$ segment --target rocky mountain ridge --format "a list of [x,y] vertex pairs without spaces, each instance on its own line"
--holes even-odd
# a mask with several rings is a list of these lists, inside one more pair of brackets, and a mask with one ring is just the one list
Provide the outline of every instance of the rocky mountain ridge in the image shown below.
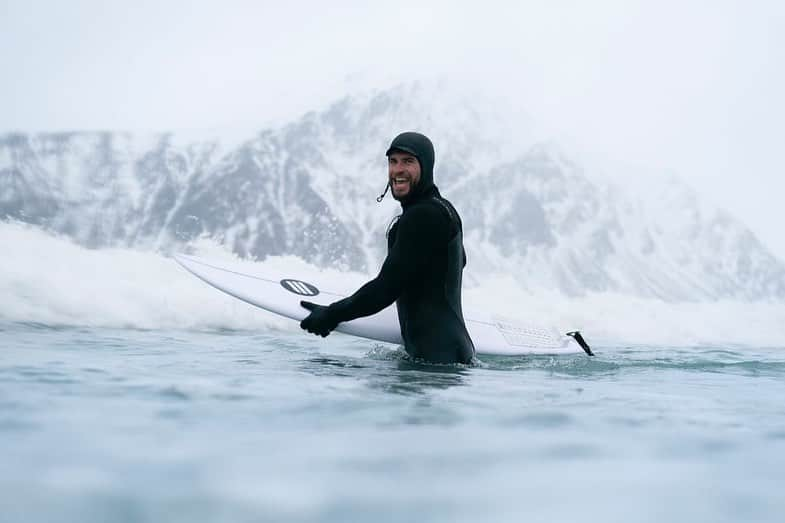
[[468,101],[446,97],[415,85],[349,97],[279,128],[266,129],[229,150],[212,140],[181,144],[170,133],[144,137],[123,133],[0,134],[0,218],[33,223],[93,248],[114,247],[172,250],[203,234],[220,239],[242,256],[298,255],[309,262],[374,273],[384,255],[384,231],[399,209],[391,198],[376,202],[386,183],[385,150],[390,138],[402,130],[417,129],[430,135],[437,147],[436,182],[463,215],[469,263],[468,282],[493,271],[512,274],[527,286],[553,288],[573,296],[592,291],[621,293],[676,301],[721,299],[768,300],[785,298],[785,265],[768,251],[745,226],[722,211],[706,209],[694,191],[675,181],[644,194],[594,182],[556,144],[538,143],[497,115],[491,116]]

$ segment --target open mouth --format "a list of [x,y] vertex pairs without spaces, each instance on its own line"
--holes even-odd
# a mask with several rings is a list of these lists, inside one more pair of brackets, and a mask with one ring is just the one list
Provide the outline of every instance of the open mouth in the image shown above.
[[397,177],[392,179],[392,185],[393,189],[400,188],[407,186],[410,184],[410,179],[405,177]]

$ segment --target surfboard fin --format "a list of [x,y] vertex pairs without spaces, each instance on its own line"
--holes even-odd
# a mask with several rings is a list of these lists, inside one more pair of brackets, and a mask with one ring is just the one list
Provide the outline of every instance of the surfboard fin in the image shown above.
[[588,344],[584,339],[580,332],[581,331],[572,331],[565,334],[571,337],[579,344],[586,354],[590,356],[595,356]]

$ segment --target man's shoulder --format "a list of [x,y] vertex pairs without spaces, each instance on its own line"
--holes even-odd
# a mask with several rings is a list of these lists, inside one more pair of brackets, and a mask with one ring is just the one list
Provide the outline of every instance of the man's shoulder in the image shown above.
[[450,202],[440,197],[424,199],[411,206],[404,212],[399,221],[401,228],[411,233],[449,237],[453,235],[456,229],[461,230],[460,219]]
[[450,221],[451,208],[451,204],[442,198],[437,198],[426,198],[419,201],[409,207],[401,216],[401,221],[411,222],[432,221]]

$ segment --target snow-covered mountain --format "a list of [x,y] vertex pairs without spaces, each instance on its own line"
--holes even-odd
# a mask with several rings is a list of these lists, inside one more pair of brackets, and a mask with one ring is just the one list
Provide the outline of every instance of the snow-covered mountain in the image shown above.
[[489,272],[511,273],[526,286],[554,288],[571,295],[592,291],[607,291],[672,300],[748,299],[785,299],[785,265],[773,256],[744,225],[720,210],[708,209],[690,189],[676,181],[636,193],[593,181],[556,144],[536,143],[524,117],[492,112],[475,97],[448,96],[443,89],[408,85],[389,90],[348,97],[279,128],[267,129],[233,148],[211,140],[184,143],[171,133],[144,137],[121,133],[8,134],[0,137],[0,217],[37,224],[91,247],[122,246],[169,251],[202,234],[219,238],[240,255],[260,257],[290,253],[317,264],[373,272],[383,257],[384,231],[399,209],[390,196],[380,204],[375,201],[387,182],[384,152],[392,136],[403,130],[420,130],[432,137],[437,149],[436,182],[463,215],[469,259],[467,281],[477,281]]

